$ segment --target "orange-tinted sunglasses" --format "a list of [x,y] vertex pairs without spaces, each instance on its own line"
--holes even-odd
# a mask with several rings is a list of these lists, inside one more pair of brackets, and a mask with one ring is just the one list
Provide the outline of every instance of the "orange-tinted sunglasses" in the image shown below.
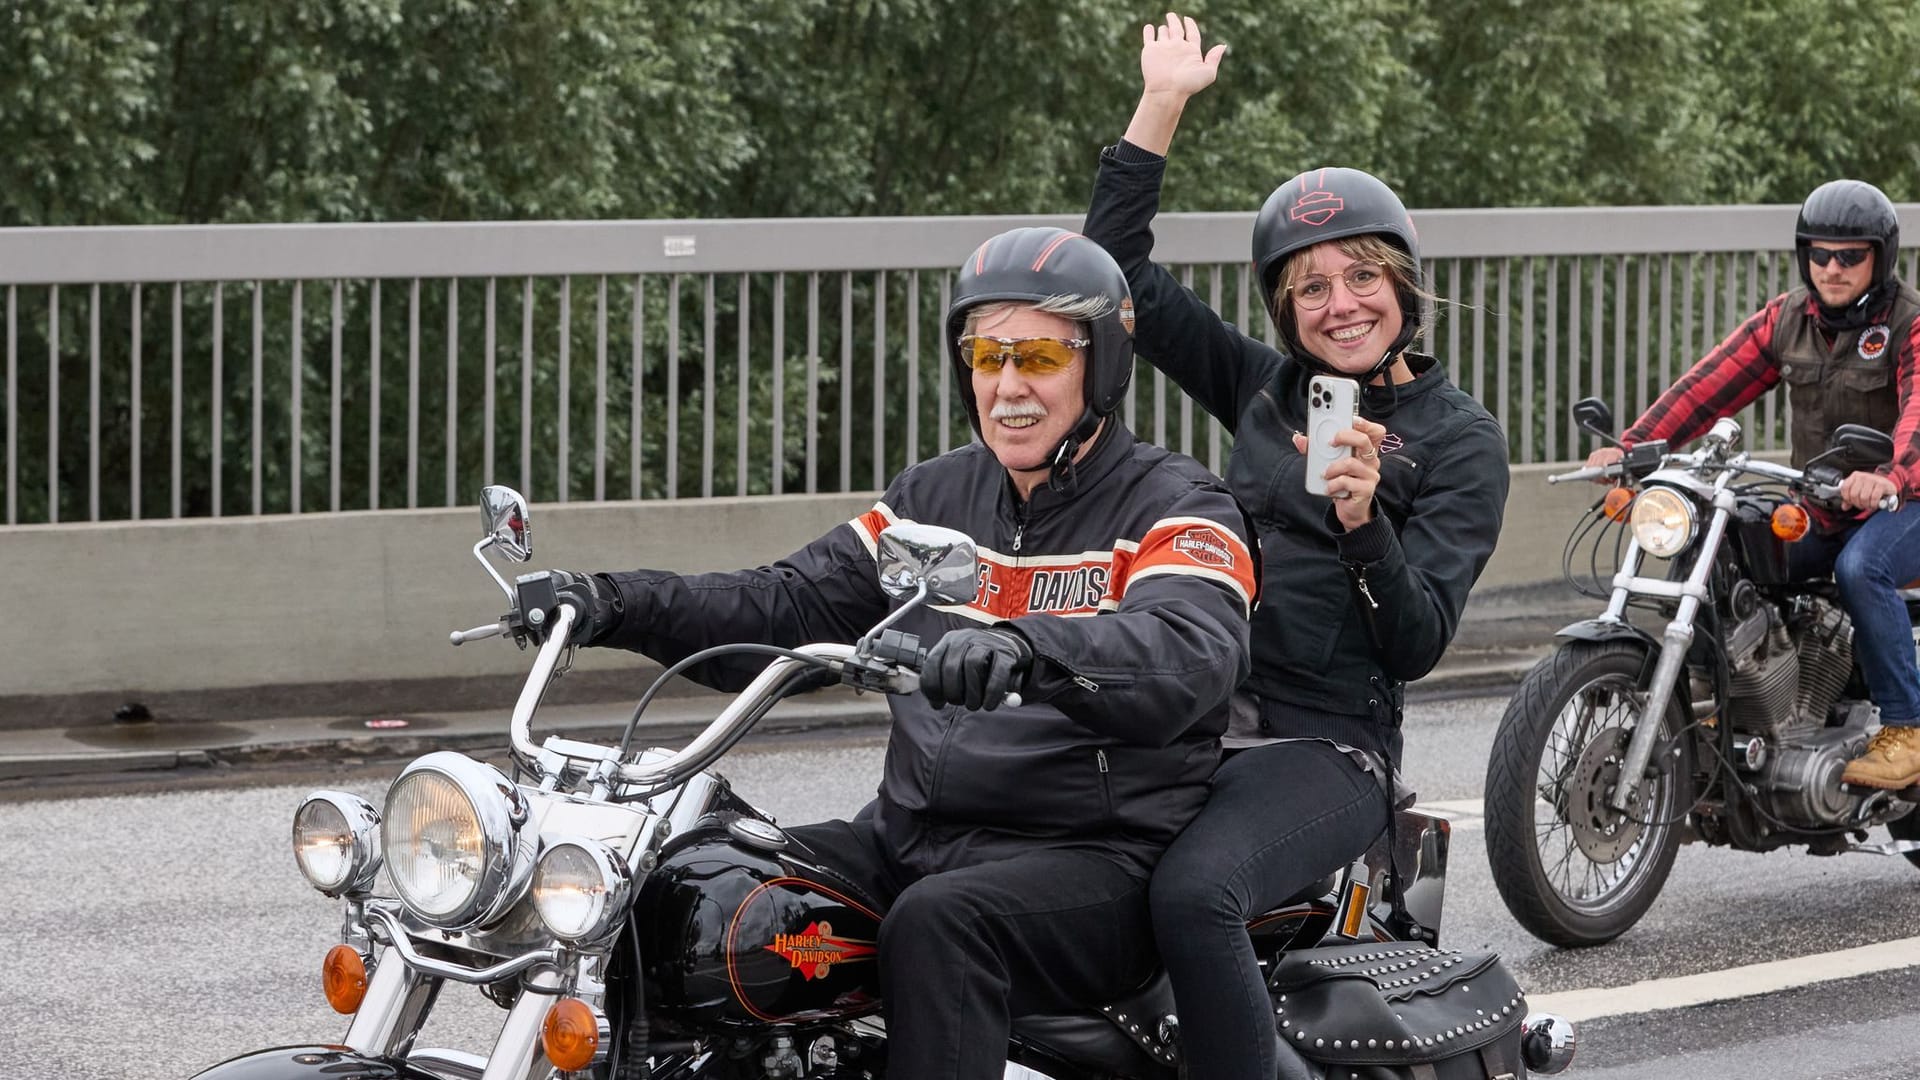
[[1018,370],[1027,375],[1043,376],[1059,372],[1070,366],[1076,357],[1075,351],[1090,344],[1089,339],[1064,339],[1045,337],[1019,338],[1003,338],[984,335],[964,335],[957,341],[973,370],[988,375],[998,374],[1006,363],[1011,361]]

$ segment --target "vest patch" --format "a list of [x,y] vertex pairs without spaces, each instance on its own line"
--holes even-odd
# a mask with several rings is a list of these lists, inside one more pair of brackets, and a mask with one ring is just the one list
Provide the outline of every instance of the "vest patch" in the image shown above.
[[1874,324],[1863,330],[1858,342],[1857,353],[1863,359],[1875,359],[1881,356],[1887,348],[1891,335],[1889,327],[1885,324]]

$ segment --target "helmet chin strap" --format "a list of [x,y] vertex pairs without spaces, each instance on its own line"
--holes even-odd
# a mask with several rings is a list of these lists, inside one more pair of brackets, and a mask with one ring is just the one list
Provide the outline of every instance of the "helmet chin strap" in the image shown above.
[[1058,445],[1050,457],[1050,469],[1047,481],[1048,488],[1057,494],[1069,494],[1075,489],[1077,482],[1077,460],[1081,448],[1098,430],[1102,418],[1088,406],[1074,427]]

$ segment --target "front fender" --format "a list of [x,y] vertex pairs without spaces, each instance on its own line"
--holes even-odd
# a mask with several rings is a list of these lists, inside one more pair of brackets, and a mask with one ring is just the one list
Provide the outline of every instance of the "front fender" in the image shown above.
[[434,1074],[406,1063],[365,1056],[344,1046],[330,1045],[313,1045],[274,1048],[243,1055],[213,1066],[195,1076],[194,1080],[442,1080]]
[[1595,618],[1573,623],[1556,632],[1555,638],[1599,642],[1614,640],[1633,640],[1645,644],[1653,654],[1657,654],[1661,646],[1661,640],[1646,630],[1623,621]]

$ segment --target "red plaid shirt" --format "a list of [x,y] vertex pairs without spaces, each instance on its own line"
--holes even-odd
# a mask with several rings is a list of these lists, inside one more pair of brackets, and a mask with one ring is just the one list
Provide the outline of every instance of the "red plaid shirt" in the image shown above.
[[[1623,446],[1660,438],[1677,446],[1703,435],[1717,419],[1736,413],[1782,380],[1773,346],[1774,330],[1790,294],[1781,294],[1750,317],[1665,391],[1622,436]],[[1920,322],[1916,320],[1894,355],[1899,417],[1892,435],[1895,453],[1889,475],[1907,499],[1920,494],[1920,394],[1915,393],[1920,367]],[[1807,299],[1809,317],[1817,318],[1816,301]]]

